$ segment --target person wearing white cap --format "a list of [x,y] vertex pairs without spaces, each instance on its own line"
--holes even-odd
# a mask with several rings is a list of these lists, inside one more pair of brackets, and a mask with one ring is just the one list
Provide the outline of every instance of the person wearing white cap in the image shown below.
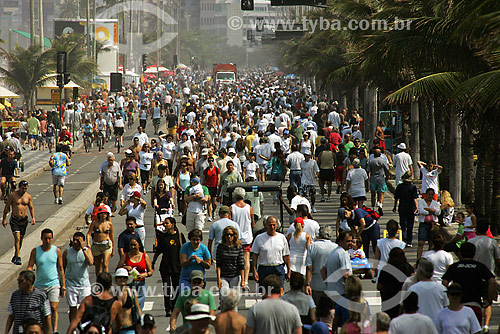
[[216,316],[210,314],[210,309],[208,305],[200,303],[191,306],[191,311],[190,315],[186,316],[185,319],[191,324],[191,329],[188,333],[192,333],[203,334],[213,332],[214,330],[210,322],[215,320]]
[[133,309],[134,304],[139,316],[141,316],[141,311],[137,295],[137,291],[126,286],[129,277],[129,273],[127,269],[123,268],[118,268],[115,273],[115,281],[118,288],[117,290],[118,294],[116,297],[118,301],[120,301],[122,305],[121,318],[121,324],[120,333],[125,334],[135,334],[135,325],[133,319],[132,312],[136,312]]
[[403,182],[402,177],[406,171],[410,171],[413,176],[413,164],[411,156],[406,151],[407,147],[405,143],[401,143],[397,146],[399,153],[395,155],[393,160],[395,168],[396,180],[396,186]]
[[308,197],[312,206],[311,210],[312,214],[316,212],[315,203],[315,199],[316,189],[315,184],[320,171],[316,161],[317,160],[311,159],[312,154],[312,150],[307,150],[303,152],[305,160],[300,163],[302,173],[301,180],[301,192],[303,197]]
[[238,173],[242,174],[242,165],[240,160],[236,152],[235,148],[232,147],[228,149],[228,155],[234,163],[235,169]]

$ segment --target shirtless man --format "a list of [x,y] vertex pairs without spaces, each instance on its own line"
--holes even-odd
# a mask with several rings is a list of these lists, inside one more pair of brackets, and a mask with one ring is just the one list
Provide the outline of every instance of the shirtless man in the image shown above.
[[382,152],[385,152],[386,148],[385,143],[385,138],[388,137],[389,137],[389,135],[385,135],[383,128],[384,126],[385,128],[385,123],[382,121],[381,120],[379,124],[376,128],[375,136],[379,141],[379,146],[382,150]]
[[133,140],[133,145],[129,147],[129,148],[133,153],[135,157],[135,160],[139,162],[139,153],[142,149],[142,147],[139,143],[139,139],[138,137],[134,137]]
[[17,265],[22,265],[20,254],[20,250],[22,246],[22,242],[26,232],[28,221],[27,211],[29,209],[32,219],[32,225],[35,225],[36,221],[35,216],[35,211],[32,196],[27,192],[28,186],[28,182],[24,180],[19,182],[19,189],[10,194],[4,209],[2,224],[4,228],[7,227],[7,222],[6,217],[12,206],[12,213],[10,219],[10,224],[14,239],[15,253],[11,261],[13,263]]

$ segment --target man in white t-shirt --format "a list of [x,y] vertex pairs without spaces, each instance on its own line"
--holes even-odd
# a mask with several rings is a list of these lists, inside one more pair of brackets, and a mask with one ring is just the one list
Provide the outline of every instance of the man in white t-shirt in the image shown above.
[[308,197],[312,205],[312,209],[311,212],[314,213],[316,212],[315,205],[314,207],[315,201],[316,188],[315,186],[316,182],[319,172],[319,168],[317,164],[316,160],[310,158],[312,154],[310,150],[306,150],[304,153],[305,160],[300,163],[300,167],[302,172],[301,183],[301,187],[302,195]]
[[407,295],[403,301],[404,314],[392,319],[390,323],[389,334],[413,334],[415,333],[438,334],[434,324],[431,318],[423,314],[417,313],[419,301],[418,293],[412,292]]
[[290,224],[292,224],[296,217],[296,213],[298,205],[302,204],[306,205],[310,213],[311,207],[309,200],[303,196],[299,195],[298,190],[296,186],[290,185],[287,189],[287,198],[291,204],[289,204],[285,201],[281,195],[279,199],[290,216]]
[[421,161],[417,161],[418,166],[419,165],[422,175],[421,194],[425,194],[428,188],[433,188],[436,195],[439,193],[439,187],[438,176],[442,171],[443,167],[439,165],[435,164],[431,162],[425,163]]
[[292,143],[292,153],[289,154],[286,159],[286,164],[290,171],[289,177],[290,179],[290,185],[295,185],[299,190],[301,186],[301,182],[302,172],[300,166],[301,162],[305,160],[304,155],[300,153],[298,145]]
[[340,120],[340,115],[334,110],[328,114],[328,121],[331,122],[333,127],[337,127],[338,128],[340,124],[341,118]]
[[[273,216],[269,216],[266,220],[266,233],[261,233],[255,237],[251,250],[253,261],[253,271],[255,280],[260,284],[266,277],[273,274],[279,276],[282,282],[282,287],[284,286],[285,274],[288,280],[289,280],[291,273],[290,267],[289,248],[286,238],[282,233],[277,232],[278,222],[277,218]],[[286,275],[285,272],[285,265],[287,268]]]
[[430,261],[421,258],[417,270],[417,277],[419,281],[408,289],[408,291],[417,293],[419,298],[418,309],[419,307],[418,313],[426,315],[434,321],[438,311],[447,306],[448,304],[448,298],[446,294],[446,287],[440,283],[432,280],[434,270],[433,265]]
[[138,132],[135,134],[133,138],[138,138],[139,140],[139,145],[142,147],[145,143],[149,143],[149,139],[147,135],[144,131],[142,126],[138,126],[137,128]]
[[396,186],[403,182],[402,177],[406,171],[410,171],[413,176],[413,164],[411,156],[406,152],[407,147],[405,143],[401,143],[397,146],[399,153],[394,156],[393,162],[395,167],[396,181]]

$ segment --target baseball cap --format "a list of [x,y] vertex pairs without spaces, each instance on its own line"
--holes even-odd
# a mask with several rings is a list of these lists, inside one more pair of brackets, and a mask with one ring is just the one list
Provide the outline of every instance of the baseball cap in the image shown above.
[[204,280],[204,276],[202,271],[198,270],[193,270],[190,275],[190,280],[199,279]]
[[312,154],[310,149],[306,149],[303,154],[306,155],[307,155],[311,156]]
[[128,155],[132,155],[133,154],[132,150],[128,149],[126,151],[125,149],[125,154]]
[[201,154],[202,155],[208,155],[209,152],[207,148],[203,148]]
[[294,221],[294,225],[298,224],[302,224],[300,225],[304,226],[304,221],[302,217],[297,217]]
[[153,327],[155,326],[155,322],[154,317],[150,314],[144,313],[141,315],[140,322],[141,327],[144,327],[149,326]]
[[232,154],[236,154],[236,152],[234,148],[232,146],[230,149],[229,147],[228,154],[234,153]]
[[139,191],[135,191],[131,193],[130,198],[134,197],[139,198],[141,198],[141,195]]
[[199,183],[200,181],[198,177],[193,177],[195,178],[191,179],[191,182]]
[[230,206],[223,205],[225,206],[221,206],[219,210],[219,214],[226,213],[230,213],[231,211],[229,207]]
[[282,132],[285,134],[289,134],[289,130],[287,129],[286,129]]
[[19,186],[21,187],[26,186],[28,186],[28,182],[25,180],[23,180],[19,182]]
[[127,270],[128,269],[122,268],[118,268],[120,269],[117,269],[115,273],[115,277],[127,277],[128,279],[129,274]]
[[304,328],[308,330],[313,334],[326,334],[330,333],[330,331],[328,327],[325,323],[321,321],[317,321],[312,325],[304,325]]

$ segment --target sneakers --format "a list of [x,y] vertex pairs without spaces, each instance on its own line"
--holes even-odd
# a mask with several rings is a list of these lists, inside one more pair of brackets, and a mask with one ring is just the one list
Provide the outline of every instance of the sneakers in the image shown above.
[[406,246],[408,248],[412,248],[413,247],[411,243],[407,243]]
[[213,220],[213,218],[209,216],[208,218],[208,222],[212,222]]
[[54,199],[54,204],[59,204],[59,199],[57,198]]
[[322,196],[320,200],[320,202],[325,202],[325,198]]
[[384,215],[383,210],[381,206],[378,207],[378,212],[380,216],[383,216]]
[[312,211],[311,209],[312,213],[316,213],[317,211],[315,207],[316,206],[312,206]]
[[62,197],[58,199],[58,204],[61,205],[63,204],[63,200]]
[[11,260],[12,263],[16,265],[22,265],[22,261],[20,257],[18,257],[14,256]]

